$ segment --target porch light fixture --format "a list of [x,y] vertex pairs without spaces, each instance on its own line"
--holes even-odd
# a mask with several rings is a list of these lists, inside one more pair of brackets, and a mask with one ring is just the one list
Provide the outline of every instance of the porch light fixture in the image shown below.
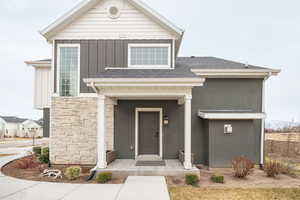
[[163,119],[163,123],[164,125],[168,125],[169,124],[169,120],[168,116],[164,116]]

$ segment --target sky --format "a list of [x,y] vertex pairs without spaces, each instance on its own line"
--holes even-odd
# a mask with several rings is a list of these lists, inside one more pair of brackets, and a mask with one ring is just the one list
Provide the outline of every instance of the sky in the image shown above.
[[[300,15],[300,1],[294,0],[283,1],[279,0],[253,0],[249,1],[231,0],[186,0],[182,1],[166,0],[144,0],[148,5],[185,30],[185,34],[179,56],[213,56],[255,65],[274,68],[283,70],[279,76],[270,78],[266,83],[266,111],[268,115],[267,120],[300,121]],[[50,58],[51,54],[51,47],[38,32],[81,1],[79,0],[0,0],[0,111],[0,115],[6,115],[24,117],[36,119],[42,117],[42,112],[33,108],[33,79],[34,72],[32,68],[25,65],[23,61]]]

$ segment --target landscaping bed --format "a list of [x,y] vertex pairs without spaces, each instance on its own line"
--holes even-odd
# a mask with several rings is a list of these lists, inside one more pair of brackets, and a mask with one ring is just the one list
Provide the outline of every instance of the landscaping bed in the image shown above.
[[[19,159],[13,161],[1,168],[2,173],[6,175],[7,176],[15,177],[16,178],[35,181],[50,182],[62,183],[91,184],[97,184],[96,180],[86,181],[89,176],[89,172],[91,168],[87,167],[81,167],[81,173],[79,177],[77,179],[73,180],[69,180],[64,174],[64,173],[69,166],[62,165],[53,167],[52,168],[48,168],[48,165],[46,164],[41,163],[35,156],[32,155],[30,156]],[[44,169],[54,169],[60,170],[63,173],[62,178],[55,179],[52,177],[45,177],[41,176],[41,172],[42,173]],[[31,159],[33,160],[32,167],[25,169],[21,169],[18,167],[19,163],[24,161],[26,159]],[[118,179],[112,178],[112,180],[107,182],[106,184],[120,184],[124,183],[125,179]]]
[[[295,178],[282,174],[274,178],[267,177],[265,173],[261,170],[255,169],[253,173],[245,178],[246,179],[237,178],[233,176],[233,170],[231,169],[206,170],[201,169],[200,176],[199,187],[202,188],[300,188],[300,178]],[[166,179],[169,187],[186,186],[185,182],[185,178],[173,177],[167,177]],[[211,182],[211,176],[216,173],[221,174],[224,176],[225,183],[223,184]]]
[[271,188],[267,189],[265,188],[257,189],[259,188],[245,189],[221,189],[203,188],[199,188],[188,186],[183,187],[170,187],[169,189],[171,200],[296,200],[300,199],[300,189],[286,188]]

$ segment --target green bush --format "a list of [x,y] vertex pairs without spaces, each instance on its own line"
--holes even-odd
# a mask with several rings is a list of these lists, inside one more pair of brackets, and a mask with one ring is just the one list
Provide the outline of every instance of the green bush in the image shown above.
[[49,147],[44,147],[43,149],[42,147],[41,153],[39,157],[40,162],[45,163],[49,163]]
[[215,174],[211,176],[211,180],[216,183],[224,183],[224,176]]
[[66,170],[64,175],[70,180],[74,180],[80,177],[81,171],[82,171],[81,167],[77,166],[71,166],[73,167],[68,167]]
[[96,181],[99,183],[106,183],[111,180],[112,180],[112,173],[110,172],[101,172],[103,173],[99,173],[96,178]]
[[199,183],[199,177],[197,175],[191,174],[187,174],[185,177],[185,181],[187,185],[197,186]]
[[41,149],[42,151],[41,147],[33,147],[33,152],[36,157],[39,157],[41,154]]

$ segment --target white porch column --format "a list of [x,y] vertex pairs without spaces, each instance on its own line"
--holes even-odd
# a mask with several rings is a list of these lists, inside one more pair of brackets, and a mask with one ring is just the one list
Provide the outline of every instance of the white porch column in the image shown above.
[[106,129],[105,128],[105,96],[101,94],[98,95],[97,108],[97,153],[98,151],[97,159],[98,157],[97,166],[98,168],[103,169],[107,167],[106,156],[106,143],[105,138],[106,140],[105,133]]
[[185,126],[184,148],[185,158],[184,165],[185,169],[190,169],[192,168],[191,155],[191,101],[192,97],[190,96],[186,96],[185,99],[185,124],[184,128]]

